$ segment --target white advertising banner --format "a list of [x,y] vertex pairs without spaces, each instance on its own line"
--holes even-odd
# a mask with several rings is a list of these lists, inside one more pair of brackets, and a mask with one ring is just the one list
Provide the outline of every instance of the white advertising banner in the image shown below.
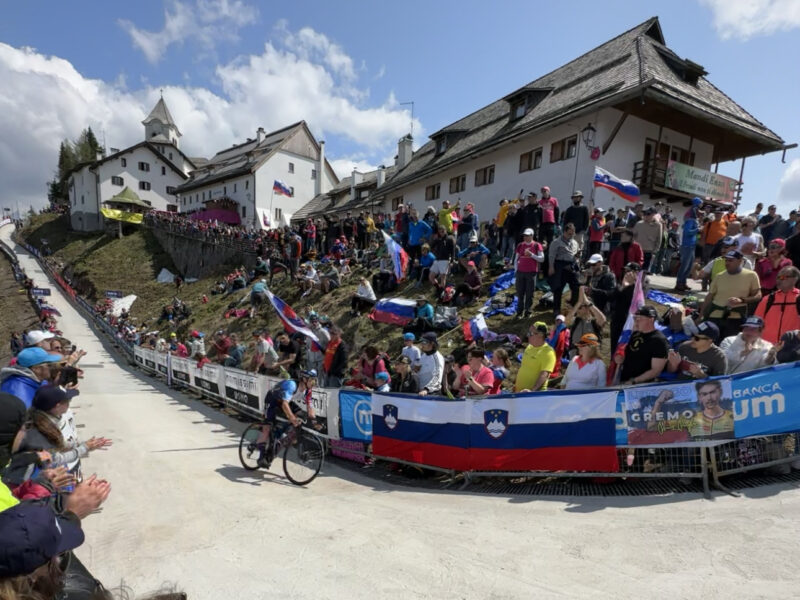
[[266,391],[264,387],[267,378],[253,373],[249,373],[238,369],[226,368],[224,371],[224,396],[228,401],[245,406],[254,411],[263,414],[263,399]]
[[189,359],[172,356],[170,362],[170,367],[173,379],[189,386],[193,386],[192,375],[196,362]]

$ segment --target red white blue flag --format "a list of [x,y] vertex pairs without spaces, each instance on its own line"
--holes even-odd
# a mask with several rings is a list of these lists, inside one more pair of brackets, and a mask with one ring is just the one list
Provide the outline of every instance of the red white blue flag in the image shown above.
[[321,345],[317,336],[307,327],[305,323],[295,312],[290,306],[267,289],[266,293],[272,305],[275,309],[285,328],[290,333],[294,333],[298,332],[308,337],[320,347]]
[[288,197],[292,197],[292,192],[289,186],[279,180],[275,180],[273,186],[273,192],[278,193],[276,194],[283,195]]
[[630,202],[634,202],[638,201],[640,195],[639,188],[633,182],[622,179],[599,167],[595,167],[595,170],[593,183],[594,187],[602,187],[609,190],[613,193]]
[[612,472],[618,470],[615,438],[617,390],[586,392],[547,391],[547,401],[540,401],[541,394],[534,393],[461,400],[372,393],[372,414],[373,450],[375,455],[457,470],[550,471],[558,470],[604,472]]
[[403,281],[405,278],[409,263],[409,257],[405,250],[384,231],[380,231],[383,235],[388,254],[392,258],[394,270],[394,274],[398,283]]

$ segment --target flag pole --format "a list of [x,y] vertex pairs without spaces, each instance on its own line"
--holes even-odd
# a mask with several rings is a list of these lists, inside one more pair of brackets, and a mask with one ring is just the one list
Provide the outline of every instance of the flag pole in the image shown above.
[[274,183],[273,185],[272,191],[271,193],[269,217],[269,221],[270,225],[274,225],[272,223],[273,216],[273,208],[274,188]]

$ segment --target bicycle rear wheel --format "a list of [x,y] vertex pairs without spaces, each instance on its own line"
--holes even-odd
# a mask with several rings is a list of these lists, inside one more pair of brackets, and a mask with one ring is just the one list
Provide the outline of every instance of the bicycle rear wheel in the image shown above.
[[240,461],[243,467],[248,470],[257,470],[259,467],[258,463],[259,453],[256,443],[261,434],[261,424],[251,424],[246,429],[242,435],[239,445],[239,455]]
[[318,475],[324,460],[324,448],[320,438],[302,430],[297,432],[297,439],[285,448],[283,459],[283,467],[285,475],[293,484],[302,486],[308,484]]

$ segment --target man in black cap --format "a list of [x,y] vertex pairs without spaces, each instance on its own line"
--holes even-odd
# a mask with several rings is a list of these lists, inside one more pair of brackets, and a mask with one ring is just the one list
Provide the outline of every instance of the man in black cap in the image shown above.
[[633,331],[625,348],[621,371],[620,381],[624,385],[635,385],[656,380],[664,369],[667,363],[669,344],[665,336],[655,328],[655,321],[658,316],[656,311],[652,306],[642,305],[634,315]]
[[[522,231],[529,228],[536,232],[538,231],[541,221],[541,211],[537,199],[537,194],[534,192],[530,192],[527,197],[527,204],[518,210],[517,215],[515,233],[517,235]],[[537,235],[534,239],[540,239]],[[516,243],[520,239],[515,239]],[[508,224],[512,226],[515,224]]]
[[709,315],[709,320],[715,323],[719,329],[722,338],[737,334],[747,314],[749,304],[757,303],[762,297],[758,275],[753,271],[742,268],[743,254],[737,250],[731,250],[725,254],[725,272],[721,273],[712,280],[710,288],[700,308],[700,313]]
[[678,379],[699,379],[711,376],[723,375],[727,373],[727,359],[725,354],[717,345],[719,341],[719,329],[713,322],[705,321],[697,324],[697,333],[692,335],[691,339],[681,344],[677,349],[669,351],[667,370],[672,373],[678,373]]
[[407,356],[401,356],[395,364],[396,376],[392,378],[391,387],[392,392],[411,394],[415,394],[419,392],[420,388],[418,375],[412,371],[411,359]]
[[562,221],[562,228],[570,223],[574,225],[576,233],[575,239],[578,241],[581,251],[583,250],[585,233],[588,232],[590,216],[588,207],[582,204],[583,194],[580,190],[576,190],[571,196],[572,204],[564,211]]

